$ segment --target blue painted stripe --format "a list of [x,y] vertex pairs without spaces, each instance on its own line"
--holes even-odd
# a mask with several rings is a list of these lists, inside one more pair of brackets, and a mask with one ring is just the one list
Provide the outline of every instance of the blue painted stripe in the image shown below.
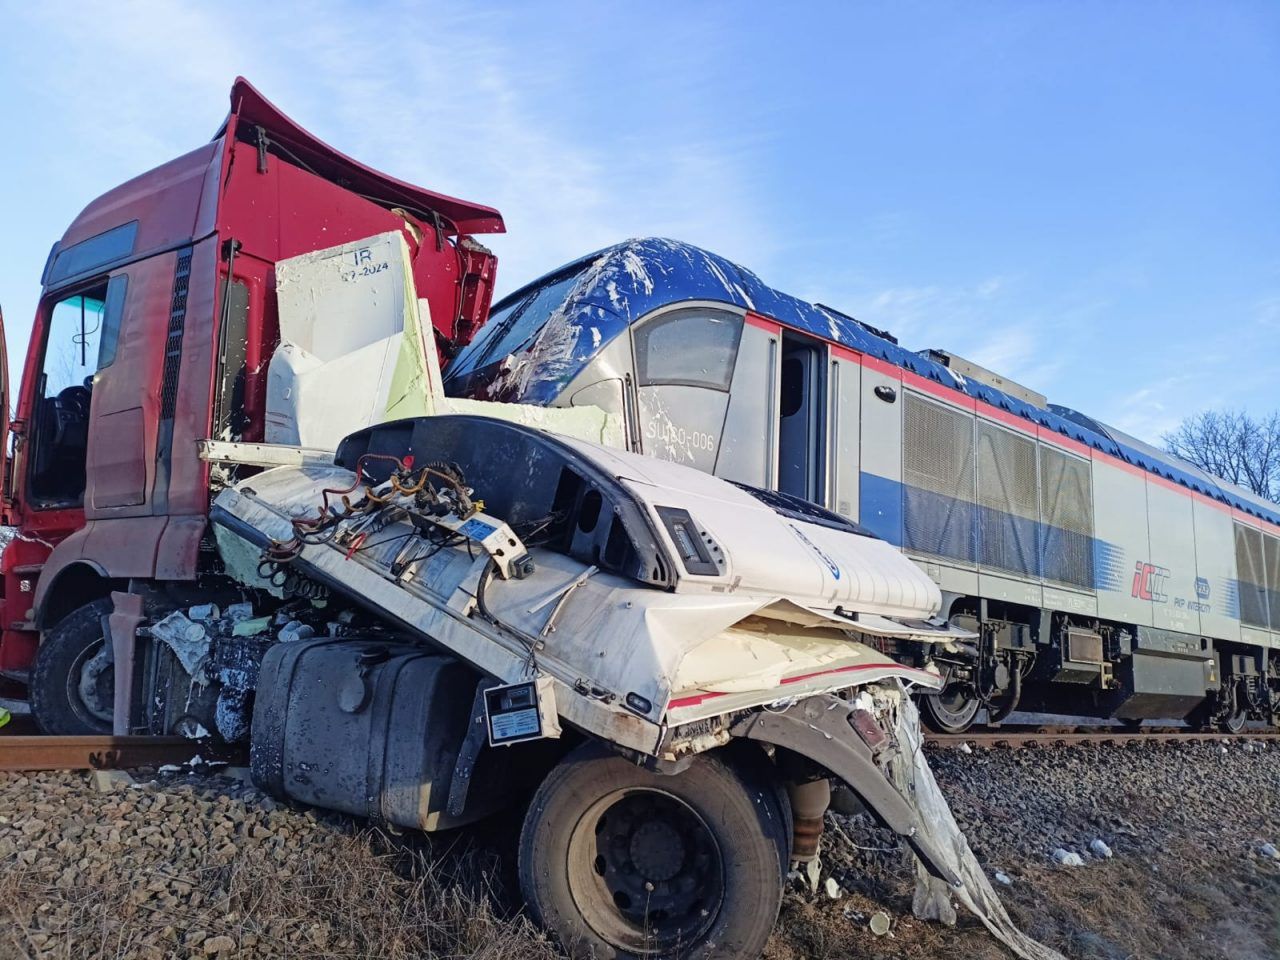
[[1119,589],[1123,584],[1122,555],[1117,547],[1083,534],[908,485],[870,473],[861,472],[860,523],[884,539],[908,551],[941,557],[995,571],[1007,572],[1090,589]]

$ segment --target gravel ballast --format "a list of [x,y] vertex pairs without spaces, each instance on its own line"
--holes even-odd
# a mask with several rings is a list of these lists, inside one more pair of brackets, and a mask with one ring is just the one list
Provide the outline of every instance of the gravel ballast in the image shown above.
[[[241,782],[224,777],[184,773],[139,774],[139,783],[101,782],[86,774],[0,775],[0,957],[491,957],[509,960],[559,955],[551,944],[521,916],[510,878],[511,830],[483,826],[426,841],[388,835],[346,818],[277,804]],[[1280,750],[1236,741],[1229,744],[932,752],[931,764],[975,850],[1023,930],[1074,958],[1219,958],[1273,960],[1280,950],[1280,761]],[[914,958],[945,956],[996,958],[1009,956],[973,919],[950,929],[910,918],[912,874],[900,848],[863,815],[828,817],[824,874],[816,892],[794,880],[766,956],[773,960],[825,957]],[[1081,866],[1059,864],[1053,852],[1076,854]]]

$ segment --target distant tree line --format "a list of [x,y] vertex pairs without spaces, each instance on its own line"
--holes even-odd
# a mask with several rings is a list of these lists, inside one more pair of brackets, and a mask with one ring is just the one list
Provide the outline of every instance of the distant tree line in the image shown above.
[[1184,420],[1177,429],[1162,438],[1168,451],[1194,464],[1209,473],[1245,488],[1266,499],[1280,503],[1280,410],[1257,418],[1241,410],[1201,412]]

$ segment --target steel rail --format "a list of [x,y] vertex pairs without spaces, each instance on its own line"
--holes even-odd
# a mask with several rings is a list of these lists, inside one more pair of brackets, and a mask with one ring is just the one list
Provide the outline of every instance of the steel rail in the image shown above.
[[181,737],[120,736],[33,736],[0,734],[0,772],[23,772],[63,770],[121,769],[142,766],[155,766],[189,761],[201,751],[200,743]]
[[972,747],[995,748],[1052,747],[1074,745],[1093,745],[1098,746],[1165,743],[1215,742],[1224,743],[1254,741],[1280,741],[1280,732],[1243,732],[1238,734],[1194,732],[1138,732],[1109,730],[1083,733],[1038,732],[1034,731],[1001,732],[985,731],[974,733],[952,734],[925,733],[924,741],[927,746],[940,747],[957,747],[965,743]]

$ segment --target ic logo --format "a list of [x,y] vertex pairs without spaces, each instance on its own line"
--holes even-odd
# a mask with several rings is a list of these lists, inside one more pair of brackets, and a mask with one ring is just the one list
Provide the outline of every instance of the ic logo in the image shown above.
[[1200,601],[1205,601],[1209,600],[1211,593],[1211,588],[1207,578],[1201,577],[1197,577],[1195,583],[1195,589],[1197,597]]
[[1160,567],[1146,562],[1138,561],[1135,565],[1135,571],[1131,595],[1135,598],[1156,602],[1165,603],[1168,599],[1166,587],[1170,572],[1167,568]]

